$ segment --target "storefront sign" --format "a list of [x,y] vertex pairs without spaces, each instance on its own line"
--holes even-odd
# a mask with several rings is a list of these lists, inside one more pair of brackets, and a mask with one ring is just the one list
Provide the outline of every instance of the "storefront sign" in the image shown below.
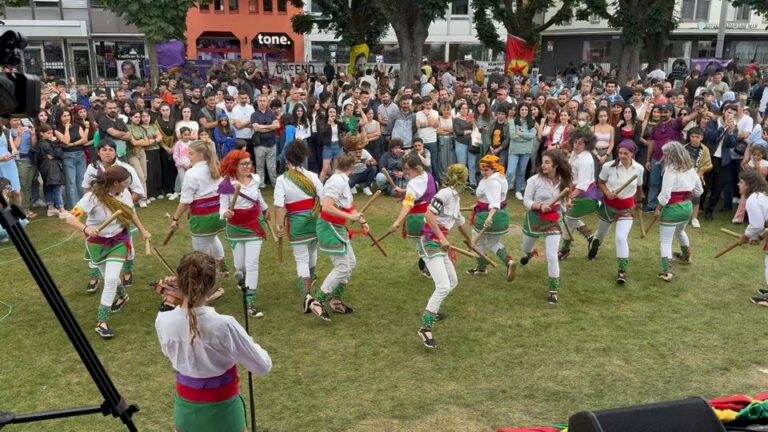
[[487,75],[493,73],[504,74],[504,70],[505,62],[490,62],[476,61],[477,65],[484,70]]
[[254,45],[257,44],[263,46],[284,47],[285,48],[293,46],[293,41],[287,34],[283,33],[258,33],[254,39]]
[[296,63],[270,62],[268,65],[270,75],[274,75],[281,76],[285,75],[292,76],[298,75],[300,72],[304,72],[308,74],[314,73],[321,74],[323,71],[324,63]]
[[[731,30],[754,30],[758,29],[758,25],[753,23],[743,22],[728,22],[725,24],[725,28]],[[719,24],[715,23],[699,22],[697,26],[699,30],[715,30],[719,29]]]

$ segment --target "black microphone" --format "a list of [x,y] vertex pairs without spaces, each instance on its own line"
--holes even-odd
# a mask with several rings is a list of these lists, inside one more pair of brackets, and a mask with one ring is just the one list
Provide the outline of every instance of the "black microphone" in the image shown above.
[[242,289],[246,288],[245,287],[245,277],[243,272],[238,270],[235,274],[235,278],[239,287]]

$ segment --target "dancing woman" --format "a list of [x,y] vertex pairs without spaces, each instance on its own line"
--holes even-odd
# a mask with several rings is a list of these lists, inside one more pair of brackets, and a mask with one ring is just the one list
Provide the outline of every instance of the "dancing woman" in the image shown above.
[[[110,313],[118,313],[129,299],[120,280],[120,274],[124,263],[132,249],[128,229],[131,224],[137,227],[145,241],[150,239],[151,235],[143,226],[133,210],[133,201],[128,188],[132,180],[130,172],[121,166],[112,166],[103,172],[89,191],[78,202],[67,219],[69,225],[82,231],[86,237],[86,250],[85,259],[97,267],[104,280],[104,288],[102,292],[95,331],[103,338],[111,338],[114,334],[107,323]],[[118,211],[122,212],[117,218],[100,230],[97,228]],[[79,221],[82,216],[86,216],[85,224]]]
[[[591,229],[582,222],[582,218],[596,212],[599,206],[600,192],[596,182],[596,161],[592,153],[596,140],[595,135],[588,131],[577,130],[570,137],[571,155],[569,160],[573,174],[573,183],[571,195],[572,205],[565,214],[565,222],[571,233],[576,229],[588,242],[588,252],[591,247],[594,238]],[[573,238],[565,239],[563,246],[558,255],[559,259],[563,261],[569,257]]]
[[525,267],[533,256],[535,243],[537,239],[543,236],[545,240],[545,248],[549,281],[549,292],[548,303],[557,305],[560,286],[560,274],[558,254],[559,244],[562,236],[560,220],[562,207],[566,200],[553,203],[563,190],[569,189],[572,181],[571,167],[560,150],[547,150],[542,157],[542,163],[536,174],[527,180],[523,203],[527,210],[523,226],[523,235],[521,265]]
[[304,314],[310,312],[310,305],[313,300],[311,289],[316,278],[317,252],[317,235],[316,231],[317,219],[320,208],[320,196],[323,186],[316,174],[302,167],[306,164],[309,151],[307,145],[302,141],[297,141],[288,147],[286,153],[287,171],[278,177],[275,184],[274,199],[276,226],[277,235],[281,238],[287,233],[293,253],[298,277],[297,284],[302,297]]
[[[618,267],[617,283],[626,284],[626,274],[629,262],[629,245],[628,238],[633,222],[633,210],[638,202],[642,204],[644,167],[633,159],[638,147],[632,141],[627,139],[621,142],[618,147],[618,159],[610,163],[604,164],[599,175],[599,186],[604,196],[604,200],[598,211],[598,217],[600,221],[598,231],[592,242],[588,255],[588,259],[594,259],[609,230],[612,223],[616,222],[615,237],[615,244]],[[638,177],[617,194],[624,184],[631,180],[634,175]]]
[[[228,272],[224,259],[224,250],[221,242],[217,236],[225,227],[225,223],[220,217],[220,200],[218,192],[218,185],[220,180],[219,163],[211,146],[202,141],[195,141],[189,144],[189,159],[192,166],[184,175],[179,203],[173,215],[171,225],[171,230],[177,230],[179,226],[179,220],[188,210],[191,214],[189,225],[194,250],[211,254],[218,263],[220,272],[226,276]],[[213,301],[224,295],[224,290],[220,287],[208,300]]]
[[[241,150],[232,150],[221,163],[220,172],[223,178],[218,187],[219,199],[219,214],[222,219],[226,219],[226,235],[232,248],[235,269],[245,274],[245,285],[248,290],[246,295],[247,303],[247,312],[251,317],[260,318],[264,315],[260,308],[256,308],[256,296],[258,288],[259,272],[259,262],[262,243],[266,236],[263,224],[269,215],[268,206],[260,192],[261,180],[257,174],[252,173],[252,163],[248,152]],[[235,198],[236,184],[240,186],[239,193]]]
[[[748,215],[749,224],[746,228],[744,234],[741,238],[742,243],[747,243],[756,244],[768,238],[768,233],[764,230],[768,223],[768,184],[762,175],[759,170],[751,169],[743,171],[740,175],[739,188],[740,194],[747,197],[746,202],[746,211]],[[761,297],[750,298],[753,303],[763,306],[768,306],[768,271],[768,243],[763,247],[764,257],[764,273],[765,283],[764,288],[757,290]]]
[[[685,231],[688,222],[691,218],[693,206],[691,199],[701,195],[703,190],[700,178],[694,167],[689,154],[679,142],[673,141],[668,143],[662,148],[663,158],[665,164],[662,182],[661,191],[658,196],[659,205],[655,211],[655,217],[659,218],[660,230],[661,272],[658,277],[667,282],[672,281],[673,275],[670,271],[670,259],[685,264],[690,264],[691,258],[690,241]],[[681,249],[681,253],[672,255],[672,245],[674,236],[678,239]]]

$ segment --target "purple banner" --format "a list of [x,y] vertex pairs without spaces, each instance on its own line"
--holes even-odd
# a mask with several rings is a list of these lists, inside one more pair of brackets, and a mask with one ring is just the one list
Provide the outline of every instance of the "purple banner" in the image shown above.
[[690,71],[698,70],[704,74],[710,74],[719,71],[725,70],[726,67],[731,63],[730,59],[702,58],[695,58],[690,60]]

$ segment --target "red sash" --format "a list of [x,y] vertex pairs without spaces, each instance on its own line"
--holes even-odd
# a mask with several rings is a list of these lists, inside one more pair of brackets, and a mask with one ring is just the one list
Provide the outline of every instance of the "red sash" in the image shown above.
[[690,191],[677,191],[671,193],[671,196],[668,205],[675,204],[691,200],[692,194]]
[[265,233],[260,222],[260,217],[262,213],[259,204],[247,209],[235,209],[233,216],[229,219],[228,223],[235,226],[253,231],[262,239],[266,237]]
[[235,365],[223,374],[217,377],[205,378],[193,378],[177,373],[176,380],[176,392],[182,398],[188,401],[198,403],[214,403],[228,400],[240,393],[239,388],[239,378],[237,372],[237,366]]
[[[472,215],[470,221],[470,225],[474,225],[475,220],[478,213],[483,212],[490,212],[490,204],[486,202],[481,201],[477,201],[473,208]],[[504,209],[508,206],[506,200],[501,202],[500,209]]]
[[220,212],[219,211],[220,203],[218,194],[211,197],[194,200],[190,205],[190,211],[191,215],[196,216],[205,216]]
[[537,214],[541,221],[545,221],[551,223],[558,223],[560,219],[560,204],[555,204],[550,211],[545,213],[540,210],[533,210],[533,212]]
[[427,210],[430,203],[431,202],[423,202],[425,203],[418,204],[413,207],[409,210],[408,214],[425,214]]
[[308,212],[313,210],[315,203],[315,199],[310,198],[304,200],[298,201],[291,203],[286,203],[285,207],[288,214],[292,214]]
[[[331,215],[321,210],[320,217],[325,221],[332,224],[346,226],[348,222],[348,219]],[[353,204],[353,206],[349,208],[336,208],[339,210],[349,214],[356,210],[356,208]]]
[[635,201],[634,196],[624,199],[619,199],[611,200],[607,198],[604,198],[604,202],[606,206],[610,207],[618,211],[624,211],[630,209],[635,206]]

